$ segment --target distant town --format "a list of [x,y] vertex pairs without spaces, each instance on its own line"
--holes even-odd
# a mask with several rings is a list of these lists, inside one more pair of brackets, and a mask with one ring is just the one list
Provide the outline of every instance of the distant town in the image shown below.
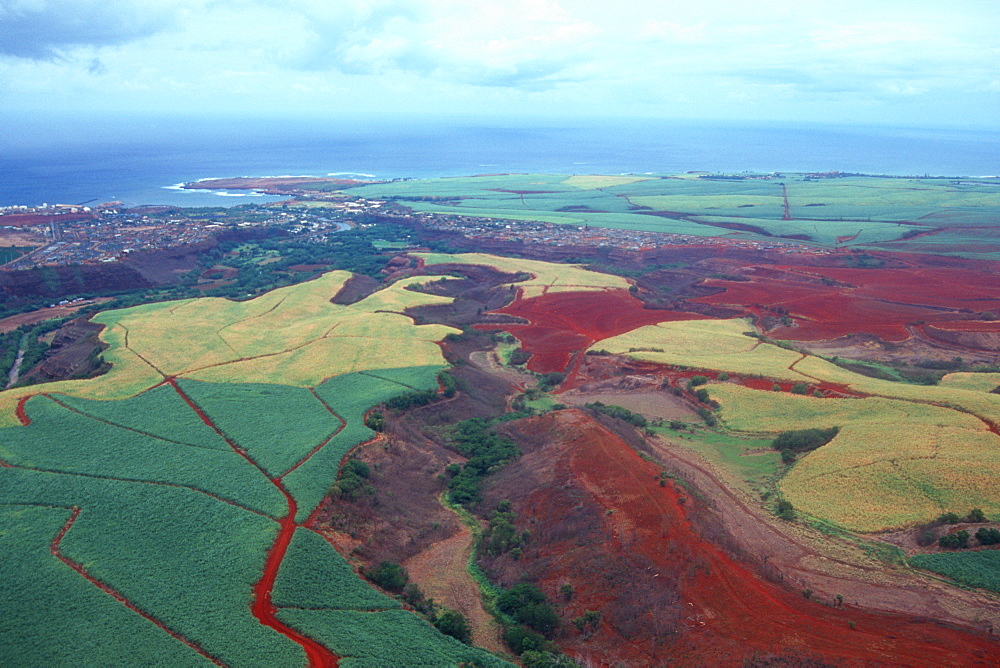
[[[168,249],[199,243],[226,229],[253,227],[277,227],[296,237],[325,242],[336,232],[365,223],[373,215],[398,215],[417,220],[427,228],[459,233],[468,237],[559,246],[592,246],[639,250],[678,244],[716,245],[742,249],[827,254],[833,251],[786,240],[756,240],[723,236],[710,237],[594,227],[438,213],[412,212],[395,202],[327,194],[264,205],[249,204],[230,208],[185,208],[161,206],[125,208],[117,201],[89,207],[69,205],[13,206],[0,208],[0,245],[19,246],[28,252],[2,265],[3,270],[29,269],[34,267],[119,262],[133,252]],[[34,248],[4,240],[4,235],[13,232],[35,236]]]

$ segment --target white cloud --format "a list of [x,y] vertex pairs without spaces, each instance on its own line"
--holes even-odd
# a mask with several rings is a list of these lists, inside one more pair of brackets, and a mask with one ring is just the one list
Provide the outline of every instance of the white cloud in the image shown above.
[[0,0],[0,92],[9,108],[72,103],[100,107],[259,109],[278,113],[285,109],[448,109],[478,113],[531,110],[537,113],[686,114],[822,114],[827,110],[898,105],[921,101],[924,108],[959,115],[961,95],[972,90],[997,107],[998,44],[987,19],[1000,13],[996,0],[954,0],[946,6],[922,0],[883,0],[876,6],[853,0],[833,4],[704,0],[698,3],[578,0],[104,0]]

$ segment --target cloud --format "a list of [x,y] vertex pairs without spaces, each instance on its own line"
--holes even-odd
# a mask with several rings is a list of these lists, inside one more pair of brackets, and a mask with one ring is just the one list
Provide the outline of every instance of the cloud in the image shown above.
[[122,44],[146,37],[167,28],[173,20],[166,6],[156,1],[139,4],[125,0],[103,0],[99,2],[88,0],[0,0],[0,55],[37,60],[57,60],[65,49],[78,46],[105,46]]
[[649,20],[639,28],[637,36],[640,40],[653,41],[662,41],[689,44],[702,43],[707,40],[705,22],[694,25],[685,25],[668,21],[661,21]]
[[796,84],[800,85],[816,83],[816,78],[812,74],[797,69],[781,67],[771,67],[767,68],[757,68],[731,71],[728,75],[757,83],[772,84]]

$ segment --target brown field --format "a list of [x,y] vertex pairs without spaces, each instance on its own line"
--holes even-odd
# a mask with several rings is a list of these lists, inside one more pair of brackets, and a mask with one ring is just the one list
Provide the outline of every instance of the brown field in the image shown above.
[[46,243],[45,237],[29,228],[20,228],[0,227],[0,247],[33,247],[43,245]]
[[86,301],[78,304],[43,308],[27,313],[19,314],[0,319],[0,334],[12,331],[23,325],[33,325],[51,319],[64,317],[72,314],[85,306],[104,303],[113,300],[109,296]]
[[633,392],[590,392],[583,390],[575,390],[561,393],[558,399],[561,403],[577,406],[592,402],[601,402],[608,405],[618,405],[649,418],[672,420],[701,421],[697,415],[685,401],[667,392],[654,390]]

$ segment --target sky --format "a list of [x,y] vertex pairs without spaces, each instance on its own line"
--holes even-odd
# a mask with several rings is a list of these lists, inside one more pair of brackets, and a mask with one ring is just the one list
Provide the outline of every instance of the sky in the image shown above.
[[380,115],[522,119],[619,117],[761,121],[1000,129],[1000,0],[781,0],[598,0],[0,0],[0,112],[26,115],[49,112],[336,118]]

